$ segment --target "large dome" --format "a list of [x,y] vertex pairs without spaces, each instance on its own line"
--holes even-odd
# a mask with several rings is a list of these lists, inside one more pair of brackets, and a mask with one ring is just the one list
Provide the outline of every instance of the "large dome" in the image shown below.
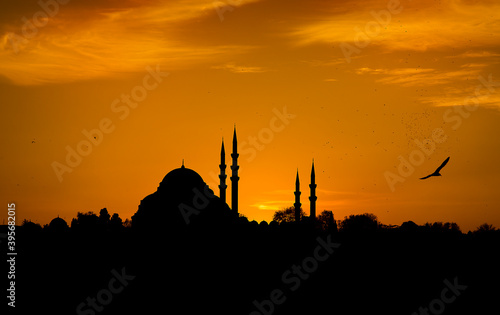
[[165,176],[159,186],[158,190],[165,191],[175,191],[187,189],[190,190],[196,187],[202,190],[206,185],[202,178],[198,173],[191,169],[185,168],[184,165],[180,168],[178,168],[171,171]]
[[[174,231],[180,228],[186,227],[191,221],[204,222],[210,225],[222,222],[226,222],[225,219],[231,212],[227,204],[214,195],[213,191],[207,185],[199,174],[193,170],[183,166],[179,168],[170,171],[162,180],[156,192],[145,197],[141,202],[138,210],[132,217],[133,225],[138,226],[151,226],[155,225],[162,230]],[[199,213],[195,212],[199,209]]]

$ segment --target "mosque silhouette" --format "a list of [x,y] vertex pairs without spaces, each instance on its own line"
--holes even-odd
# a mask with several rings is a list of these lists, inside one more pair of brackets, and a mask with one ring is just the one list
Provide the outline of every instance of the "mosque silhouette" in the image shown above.
[[[240,179],[238,175],[239,166],[238,161],[239,156],[236,130],[236,126],[233,133],[232,150],[231,156],[232,160],[231,171],[231,208],[226,202],[227,179],[224,140],[222,139],[219,170],[219,196],[216,196],[197,172],[184,166],[184,160],[181,167],[170,171],[159,184],[157,191],[147,196],[141,200],[138,210],[132,217],[132,226],[137,227],[145,227],[161,223],[162,227],[176,228],[196,222],[195,224],[208,221],[212,224],[229,223],[239,218],[238,195],[238,183]],[[316,190],[314,161],[313,159],[311,172],[310,195],[310,219],[316,219]],[[300,198],[301,193],[300,188],[299,174],[297,169],[294,210],[295,209],[295,222],[300,222],[301,203]]]
[[[236,130],[234,130],[231,172],[231,207],[226,203],[227,191],[224,141],[221,148],[219,196],[215,195],[198,173],[182,165],[166,174],[156,191],[144,198],[132,218],[132,227],[115,220],[103,208],[98,216],[91,212],[78,214],[69,227],[62,218],[55,218],[45,229],[31,222],[18,227],[16,238],[20,252],[15,261],[19,271],[16,275],[16,314],[107,315],[172,313],[179,314],[242,314],[246,315],[345,314],[494,314],[498,309],[499,289],[491,285],[500,282],[498,250],[500,235],[497,231],[462,234],[460,230],[443,228],[439,224],[420,226],[409,220],[397,228],[384,227],[376,221],[366,221],[366,216],[355,216],[342,220],[339,229],[323,224],[324,218],[321,214],[316,221],[316,189],[314,160],[311,168],[310,198],[310,220],[300,216],[301,196],[298,170],[295,183],[295,221],[250,222],[238,212],[238,158]],[[8,232],[5,225],[0,234]]]

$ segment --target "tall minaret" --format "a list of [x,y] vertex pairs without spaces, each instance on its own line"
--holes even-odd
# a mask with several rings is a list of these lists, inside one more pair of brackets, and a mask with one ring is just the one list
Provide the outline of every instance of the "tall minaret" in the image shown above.
[[296,182],[296,191],[294,192],[295,196],[295,201],[294,205],[295,209],[295,221],[298,222],[300,221],[300,207],[301,209],[300,196],[301,192],[300,191],[300,186],[298,170],[297,169]]
[[225,204],[226,200],[226,187],[227,189],[226,180],[227,176],[225,173],[226,166],[225,161],[225,156],[224,141],[222,138],[221,157],[221,164],[219,165],[220,171],[220,176],[219,174],[220,181],[219,190],[220,188],[220,193],[219,197]]
[[239,167],[237,164],[237,160],[239,155],[237,152],[237,141],[236,130],[234,126],[233,143],[233,152],[231,155],[233,163],[231,166],[232,174],[231,178],[232,188],[232,209],[237,215],[238,213],[238,180],[239,182],[238,171]]
[[309,185],[310,189],[310,198],[309,196],[310,204],[310,218],[315,220],[316,216],[316,204],[317,196],[315,195],[315,191],[317,186],[315,183],[315,177],[314,162],[314,158],[312,163],[311,178],[311,184]]

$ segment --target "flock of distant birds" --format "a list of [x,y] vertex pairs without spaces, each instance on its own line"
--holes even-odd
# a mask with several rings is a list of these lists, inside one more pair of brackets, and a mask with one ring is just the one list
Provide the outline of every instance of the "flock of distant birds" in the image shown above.
[[[433,173],[419,179],[423,180],[433,176],[443,176],[440,174],[440,170],[447,164],[450,159],[450,157],[447,157],[445,160]],[[35,139],[33,139],[32,143],[35,143]],[[95,136],[94,138],[96,138]]]

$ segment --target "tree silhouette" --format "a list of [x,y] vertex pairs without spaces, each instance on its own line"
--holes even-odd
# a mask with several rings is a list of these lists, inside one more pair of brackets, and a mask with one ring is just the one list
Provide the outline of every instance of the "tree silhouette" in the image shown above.
[[132,222],[131,220],[127,218],[123,223],[123,226],[126,228],[131,228],[132,226]]
[[473,232],[476,233],[487,233],[491,232],[496,231],[496,228],[492,225],[485,223],[481,225]]
[[317,220],[320,225],[322,230],[327,231],[331,232],[329,233],[334,233],[338,231],[337,224],[334,218],[333,212],[331,211],[324,210],[324,211],[320,213],[317,219]]
[[447,233],[451,232],[452,233],[456,233],[460,234],[461,232],[460,228],[457,223],[451,222],[444,222],[446,223],[440,222],[435,222],[433,223],[427,223],[423,226],[424,230],[434,233]]
[[345,217],[340,223],[340,230],[344,232],[373,232],[377,230],[379,223],[377,218],[374,214],[368,213],[357,215],[350,215],[349,217]]
[[71,228],[77,230],[83,231],[84,230],[95,230],[99,221],[99,218],[94,212],[90,211],[86,213],[78,212],[77,214],[77,218],[73,218],[71,222]]
[[31,220],[24,219],[21,226],[22,226],[23,230],[24,231],[29,235],[34,235],[39,233],[42,232],[42,228],[40,224],[32,222]]
[[109,229],[114,230],[115,230],[119,229],[123,227],[123,222],[118,213],[114,213],[109,220],[108,225]]
[[402,231],[409,232],[416,232],[419,228],[419,226],[415,223],[412,221],[407,221],[402,223],[399,229]]
[[103,226],[106,226],[109,222],[111,216],[110,215],[107,210],[107,208],[104,208],[100,210],[98,223]]
[[[498,291],[491,292],[488,282],[499,279],[495,254],[500,238],[499,230],[488,224],[480,225],[475,232],[468,235],[462,234],[457,224],[450,222],[437,222],[418,225],[411,221],[404,222],[399,229],[385,228],[373,214],[351,215],[336,223],[332,211],[322,211],[314,221],[300,213],[304,220],[295,225],[294,206],[274,212],[274,221],[249,222],[244,216],[224,224],[208,220],[172,234],[162,234],[167,230],[160,227],[159,234],[146,234],[142,228],[131,227],[130,220],[123,221],[117,213],[110,216],[108,211],[78,213],[71,223],[70,232],[48,228],[36,234],[27,232],[24,228],[40,229],[39,225],[29,221],[24,221],[19,236],[27,237],[23,243],[27,268],[23,274],[22,287],[36,286],[25,295],[35,302],[21,304],[25,308],[38,307],[53,296],[53,292],[60,288],[54,314],[69,314],[83,303],[88,314],[93,313],[88,300],[105,308],[105,314],[133,314],[154,312],[158,307],[177,309],[184,307],[188,314],[206,311],[208,305],[221,296],[218,290],[210,290],[213,283],[228,289],[224,292],[228,305],[219,314],[256,313],[254,300],[270,309],[264,301],[277,284],[283,289],[292,289],[278,278],[286,271],[300,270],[297,263],[309,268],[318,254],[325,259],[297,291],[296,297],[273,310],[273,314],[317,314],[334,309],[328,297],[337,296],[335,308],[339,314],[364,314],[372,311],[390,314],[412,313],[420,305],[428,305],[430,300],[417,294],[432,290],[436,284],[443,287],[443,278],[456,283],[455,271],[459,271],[458,284],[468,285],[467,278],[480,284],[478,294],[463,294],[460,298],[467,308],[461,314],[475,314],[478,305],[484,305],[484,296],[493,297]],[[120,277],[124,274],[136,277],[117,297],[109,307],[101,303],[98,298],[109,280],[112,267]],[[398,309],[389,313],[375,302],[390,295]],[[184,294],[194,285],[203,286],[203,290],[193,304],[192,296]],[[343,244],[327,259],[329,244],[338,243]],[[158,289],[158,283],[168,283],[183,290]],[[120,280],[112,280],[110,288],[119,289]],[[478,253],[487,253],[488,259],[476,259]],[[359,290],[359,284],[369,285],[371,290]],[[56,218],[47,226],[62,223],[61,218]],[[341,232],[331,236],[338,224]],[[146,311],[142,301],[146,300],[150,303]],[[296,273],[288,273],[288,280],[301,278],[290,276]],[[405,276],[422,281],[406,281]],[[176,270],[171,273],[161,272],[157,270]],[[404,298],[409,295],[414,298],[409,302]],[[480,313],[488,314],[486,305]],[[213,305],[211,310],[218,311],[218,305]],[[37,313],[30,309],[22,314]],[[452,291],[448,291],[446,297],[452,297]],[[360,298],[369,302],[359,304]],[[44,255],[52,259],[38,259]],[[450,306],[448,314],[455,314]],[[277,277],[277,282],[267,281]],[[227,264],[230,260],[238,263]]]
[[[274,213],[273,217],[273,221],[277,221],[275,222],[280,223],[287,222],[285,223],[291,222],[295,222],[295,207],[289,207],[282,210],[279,210]],[[305,216],[305,214],[301,207],[300,209],[300,219],[302,220]]]

